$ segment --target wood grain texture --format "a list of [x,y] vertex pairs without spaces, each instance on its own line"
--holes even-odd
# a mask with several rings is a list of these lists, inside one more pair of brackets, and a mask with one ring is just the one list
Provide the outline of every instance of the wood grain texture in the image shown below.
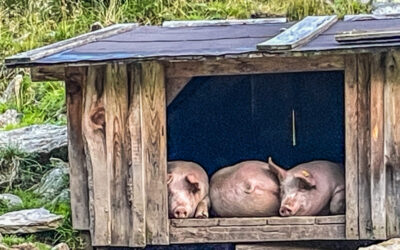
[[400,236],[400,159],[400,69],[400,51],[392,51],[387,55],[386,64],[386,83],[384,87],[384,136],[385,140],[384,145],[384,162],[386,169],[386,218],[387,236],[388,238]]
[[169,234],[168,207],[166,183],[167,170],[166,119],[165,79],[163,65],[154,61],[152,62],[142,62],[142,69],[141,93],[142,135],[142,158],[144,166],[146,170],[146,193],[147,197],[146,210],[146,240],[148,244],[169,244]]
[[67,77],[65,82],[66,92],[67,118],[68,140],[68,147],[70,183],[70,193],[72,217],[72,222],[74,229],[83,230],[89,230],[89,204],[88,181],[88,177],[85,158],[84,145],[82,138],[82,107],[83,97],[82,88],[86,82],[87,69],[83,66],[78,68],[65,68],[65,74]]
[[308,71],[344,70],[344,56],[333,56],[335,55],[327,57],[316,56],[312,57],[284,57],[262,58],[245,58],[229,59],[181,62],[169,62],[166,66],[166,75],[168,78],[189,77],[197,76],[218,75],[246,74],[261,73],[295,72]]
[[39,66],[31,68],[31,79],[33,82],[40,81],[64,81],[64,80],[68,81],[68,77],[67,79],[65,73],[64,66]]
[[201,20],[179,21],[164,21],[162,24],[163,27],[188,27],[211,26],[224,26],[229,25],[260,24],[283,23],[287,22],[287,19],[284,17],[279,17],[277,18],[266,18],[244,19],[240,19],[218,20]]
[[346,239],[359,239],[358,222],[358,140],[357,121],[358,123],[357,114],[358,99],[357,68],[357,56],[351,55],[345,57],[345,126],[345,154],[346,158],[345,162],[346,188]]
[[128,131],[128,138],[130,141],[129,153],[128,158],[130,162],[129,180],[128,187],[128,195],[131,205],[132,221],[133,225],[129,245],[135,247],[144,247],[146,244],[146,225],[145,227],[146,211],[145,174],[146,174],[142,158],[142,144],[141,121],[141,69],[140,64],[128,64],[129,88],[129,100]]
[[105,114],[105,134],[107,154],[106,165],[109,183],[103,183],[103,185],[108,186],[109,190],[110,211],[109,212],[111,220],[111,241],[110,245],[121,246],[128,246],[133,226],[128,194],[128,182],[129,176],[128,157],[129,153],[128,151],[129,141],[127,137],[128,98],[129,91],[127,70],[125,64],[111,63],[106,67],[104,88]]
[[316,240],[320,239],[327,240],[341,240],[345,239],[345,224],[331,224],[329,225],[275,225],[253,226],[226,226],[204,227],[170,227],[170,243],[194,243],[217,242],[254,242],[271,241],[304,240]]
[[386,191],[386,171],[384,163],[384,102],[383,95],[384,91],[385,73],[385,54],[373,54],[371,62],[371,89],[370,112],[370,122],[371,154],[370,181],[371,185],[370,187],[372,235],[373,239],[386,239],[386,211],[385,207]]
[[358,185],[359,227],[360,239],[369,239],[372,237],[371,206],[370,164],[370,150],[371,146],[370,141],[370,114],[369,110],[370,106],[370,102],[371,58],[369,54],[363,54],[358,56],[358,113]]
[[94,66],[88,68],[87,82],[84,87],[84,95],[82,125],[83,139],[86,158],[86,162],[88,171],[89,195],[90,204],[89,208],[90,216],[90,228],[92,239],[93,246],[105,246],[111,244],[111,223],[109,183],[109,178],[107,166],[107,155],[105,129],[105,106],[103,93],[104,91],[105,73],[106,69],[104,66]]

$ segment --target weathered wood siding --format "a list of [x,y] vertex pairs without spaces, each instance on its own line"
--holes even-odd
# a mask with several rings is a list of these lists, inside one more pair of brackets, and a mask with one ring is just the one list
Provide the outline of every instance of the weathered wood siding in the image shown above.
[[166,176],[166,105],[163,66],[156,62],[144,62],[139,64],[128,64],[112,63],[101,66],[91,66],[87,68],[67,68],[67,101],[68,105],[71,173],[71,194],[73,209],[74,226],[78,229],[90,229],[93,246],[127,246],[136,247],[148,244],[169,244],[168,230]]

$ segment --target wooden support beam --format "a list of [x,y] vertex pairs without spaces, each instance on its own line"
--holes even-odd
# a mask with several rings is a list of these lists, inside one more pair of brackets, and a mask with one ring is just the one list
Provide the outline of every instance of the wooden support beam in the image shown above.
[[281,23],[285,23],[287,22],[287,18],[283,17],[279,17],[277,18],[268,18],[246,19],[239,19],[217,20],[201,20],[179,21],[164,21],[162,24],[163,27],[188,27],[209,26],[225,26],[229,25],[258,24],[266,24]]
[[171,62],[166,65],[166,76],[169,78],[187,78],[195,76],[220,75],[248,74],[267,73],[297,72],[308,71],[319,71],[340,70],[344,69],[344,56],[331,56],[327,57],[316,56],[314,57],[285,57],[263,58],[248,58],[198,61],[184,62]]
[[6,66],[11,66],[14,64],[27,63],[51,55],[92,42],[109,37],[113,35],[119,34],[130,30],[139,25],[136,23],[132,23],[128,24],[116,24],[102,29],[87,33],[68,39],[45,46],[38,48],[9,57],[5,59]]
[[66,90],[67,118],[68,136],[68,151],[70,171],[70,193],[72,216],[72,222],[74,229],[83,230],[89,230],[89,204],[88,181],[88,176],[85,157],[84,146],[82,138],[82,121],[83,93],[82,88],[86,82],[87,72],[87,68],[83,67],[72,68],[70,67],[65,69],[65,74],[67,77],[65,84]]
[[325,31],[334,24],[337,20],[337,15],[331,16],[308,16],[303,19],[281,33],[274,37],[264,42],[257,44],[257,49],[260,50],[274,51],[289,50],[299,46],[305,44],[318,35]]
[[33,82],[44,81],[62,81],[66,80],[64,66],[38,66],[36,67],[32,67],[31,70],[31,79]]
[[371,239],[372,235],[371,214],[371,202],[370,168],[371,164],[370,153],[371,146],[370,127],[370,102],[371,70],[371,59],[370,54],[362,54],[358,56],[357,70],[358,82],[358,151],[358,208],[359,212],[358,216],[359,220],[359,229],[360,239]]
[[345,155],[346,195],[346,239],[359,239],[358,222],[358,138],[357,121],[358,123],[357,115],[358,113],[357,108],[358,104],[357,63],[358,63],[357,56],[353,55],[350,55],[345,58],[345,115]]
[[142,108],[141,112],[142,134],[142,158],[144,166],[146,170],[146,193],[147,197],[146,210],[146,240],[148,244],[156,244],[158,245],[169,244],[169,231],[167,189],[167,167],[166,116],[165,81],[163,65],[155,61],[143,62],[141,65],[142,70],[141,87],[141,102]]
[[386,170],[386,216],[387,238],[400,237],[400,157],[400,63],[400,51],[390,51],[386,58],[386,82],[384,88],[384,158],[384,162]]
[[385,207],[386,193],[386,170],[384,162],[384,97],[383,99],[385,76],[385,58],[386,54],[379,53],[371,55],[371,83],[370,118],[371,154],[370,180],[371,186],[370,186],[372,234],[374,239],[386,239],[386,211]]

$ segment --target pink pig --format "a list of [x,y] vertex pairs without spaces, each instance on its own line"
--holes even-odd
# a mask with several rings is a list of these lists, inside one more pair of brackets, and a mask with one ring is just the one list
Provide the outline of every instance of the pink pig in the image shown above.
[[208,211],[210,206],[209,197],[209,185],[207,173],[203,169],[201,166],[194,162],[182,161],[170,161],[168,164],[168,178],[167,183],[168,187],[169,215],[170,218],[188,218],[192,217],[201,218],[207,218],[209,215]]
[[219,216],[226,217],[267,216],[278,215],[279,204],[279,185],[276,177],[269,169],[268,163],[259,161],[245,161],[235,165],[223,168],[216,172],[212,177],[210,183],[210,197],[213,211]]
[[277,174],[280,181],[281,197],[281,205],[279,210],[280,216],[293,216],[298,215],[309,216],[316,215],[339,214],[344,213],[345,207],[345,187],[344,168],[339,164],[327,161],[313,161],[306,163],[300,164],[289,170],[285,170],[273,163],[271,157],[268,160],[271,171]]

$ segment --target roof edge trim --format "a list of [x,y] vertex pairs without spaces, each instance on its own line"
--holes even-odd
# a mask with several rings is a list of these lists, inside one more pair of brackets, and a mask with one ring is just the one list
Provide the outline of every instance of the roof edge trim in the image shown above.
[[15,64],[28,63],[38,59],[58,53],[79,46],[101,39],[114,35],[126,32],[140,25],[137,23],[128,23],[126,24],[115,24],[102,29],[97,30],[92,32],[85,33],[81,35],[41,47],[6,58],[5,61],[6,66],[11,66]]
[[268,18],[246,19],[242,19],[208,20],[196,20],[184,21],[186,20],[178,21],[180,20],[172,21],[165,21],[162,23],[162,27],[187,27],[210,26],[222,26],[233,25],[256,24],[267,24],[282,23],[286,23],[288,18],[284,17],[279,17],[281,18]]

